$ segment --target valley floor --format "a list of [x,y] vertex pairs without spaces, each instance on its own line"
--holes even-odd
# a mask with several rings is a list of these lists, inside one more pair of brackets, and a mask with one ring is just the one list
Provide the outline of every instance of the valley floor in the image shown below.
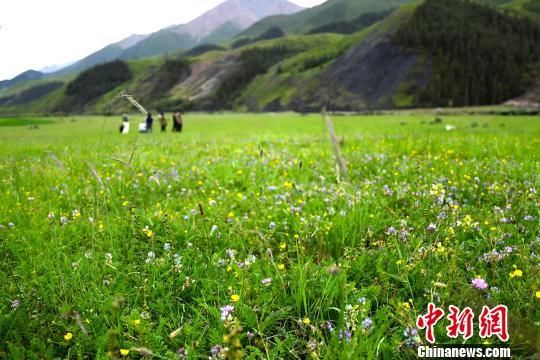
[[[540,122],[538,116],[443,115],[436,121],[433,113],[333,117],[351,179],[346,183],[336,171],[329,139],[321,115],[273,114],[186,114],[183,134],[161,133],[156,123],[153,135],[133,132],[142,117],[131,115],[131,134],[119,135],[120,117],[73,117],[38,119],[0,119],[0,359],[107,358],[138,358],[146,355],[164,359],[233,358],[415,358],[416,347],[427,344],[424,330],[416,328],[416,319],[426,313],[429,302],[449,313],[450,305],[474,310],[474,336],[466,343],[508,346],[523,357],[538,355],[540,292],[540,238],[538,189],[540,185]],[[500,304],[508,307],[510,341],[503,343],[496,336],[480,339],[478,318],[484,305],[492,308]],[[445,316],[434,329],[438,344],[462,344],[464,339],[447,337]]]

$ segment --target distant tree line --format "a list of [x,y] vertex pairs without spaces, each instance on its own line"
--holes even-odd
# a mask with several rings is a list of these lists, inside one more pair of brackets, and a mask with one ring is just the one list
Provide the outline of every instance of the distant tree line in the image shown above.
[[370,26],[378,22],[388,16],[394,9],[386,11],[380,12],[373,12],[361,15],[355,19],[349,21],[345,21],[335,22],[318,27],[309,31],[307,34],[330,33],[348,34],[352,34]]
[[73,81],[69,83],[65,91],[66,97],[64,101],[59,105],[58,111],[75,111],[79,110],[86,104],[109,92],[120,85],[130,80],[133,75],[127,63],[123,61],[117,60],[108,63],[100,64],[79,74]]
[[418,51],[431,62],[433,76],[427,88],[419,93],[418,104],[445,105],[452,103],[459,106],[467,106],[500,103],[522,93],[529,74],[530,65],[539,59],[540,27],[526,18],[504,14],[491,7],[467,0],[428,0],[419,6],[410,20],[396,32],[393,40],[400,45]]
[[184,58],[178,58],[176,59],[167,59],[165,62],[152,77],[153,86],[151,92],[151,98],[155,99],[165,94],[176,85],[191,74],[190,62]]
[[336,59],[345,53],[347,49],[342,49],[334,53],[323,54],[319,56],[310,57],[304,60],[300,69],[301,72],[309,70],[314,68],[321,67],[330,62]]
[[259,36],[254,38],[248,37],[242,38],[232,43],[231,48],[236,49],[250,44],[255,43],[262,41],[280,38],[286,36],[286,32],[282,29],[274,26],[269,28],[269,29]]
[[53,91],[60,88],[65,84],[62,82],[51,82],[43,84],[37,85],[21,92],[19,94],[6,97],[0,98],[0,105],[6,106],[7,105],[15,105],[33,102],[39,99]]
[[184,56],[193,57],[198,56],[211,51],[222,51],[227,50],[223,47],[218,45],[212,44],[201,44],[201,45],[194,47],[186,52],[185,51]]
[[235,99],[246,86],[257,76],[265,73],[274,65],[288,56],[290,52],[286,46],[280,45],[266,48],[255,48],[244,50],[240,55],[240,64],[234,72],[222,82],[214,97],[215,99],[217,108],[231,108]]

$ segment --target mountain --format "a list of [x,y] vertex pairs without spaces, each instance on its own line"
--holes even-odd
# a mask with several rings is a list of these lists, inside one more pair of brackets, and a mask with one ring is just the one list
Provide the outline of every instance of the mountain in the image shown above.
[[41,79],[44,75],[43,73],[38,71],[33,70],[29,70],[22,73],[11,79],[7,80],[0,81],[0,90],[5,89],[12,86],[22,82],[24,81],[35,80]]
[[[180,56],[156,57],[123,61],[113,67],[123,69],[127,75],[111,82],[110,70],[103,66],[93,68],[91,77],[87,72],[63,80],[68,84],[33,88],[26,94],[14,94],[16,86],[0,97],[0,113],[37,113],[41,114],[68,113],[102,113],[110,108],[112,112],[122,112],[130,106],[120,101],[110,105],[110,100],[122,91],[134,94],[146,108],[166,110],[185,108],[201,110],[274,111],[319,111],[324,105],[330,109],[351,111],[424,107],[492,105],[514,100],[522,104],[537,103],[540,86],[540,25],[520,11],[508,11],[507,6],[517,3],[534,14],[536,0],[517,0],[497,6],[476,0],[424,0],[409,2],[390,12],[374,12],[366,7],[367,14],[379,14],[342,21],[342,13],[330,24],[320,26],[306,34],[287,34],[281,27],[273,27],[262,36],[254,37],[232,49],[204,44]],[[80,101],[69,103],[74,84],[78,84]]]
[[183,49],[188,49],[202,43],[219,43],[231,38],[261,19],[275,14],[291,14],[304,9],[286,0],[228,0],[188,23],[163,29],[149,36],[132,48],[128,49],[118,57],[125,59],[132,59],[152,56]]
[[135,46],[146,38],[148,35],[138,35],[134,34],[116,43],[111,44],[73,64],[59,70],[55,74],[57,75],[80,72],[96,65],[114,60],[120,57],[124,51]]
[[320,27],[333,23],[347,21],[351,21],[365,14],[385,12],[412,0],[329,0],[321,5],[288,15],[280,15],[268,17],[259,21],[241,33],[238,37],[258,37],[272,27],[279,27],[289,33],[296,34],[303,34]]
[[56,74],[79,72],[98,64],[118,59],[128,60],[154,56],[173,52],[184,49],[189,49],[201,43],[220,43],[233,37],[257,21],[270,15],[294,13],[304,9],[286,0],[226,0],[226,1],[186,24],[167,27],[149,35],[133,35],[117,43],[111,44],[72,65],[60,70]]

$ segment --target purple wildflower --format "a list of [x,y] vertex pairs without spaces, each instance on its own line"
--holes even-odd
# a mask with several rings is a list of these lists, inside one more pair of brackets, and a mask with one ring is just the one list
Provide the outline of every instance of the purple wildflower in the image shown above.
[[338,334],[338,338],[341,340],[343,340],[343,338],[346,342],[350,342],[350,341],[352,337],[352,333],[348,330],[340,330]]
[[362,321],[362,326],[366,331],[370,331],[373,327],[374,325],[372,320],[370,320],[372,319],[368,317]]
[[221,352],[222,351],[222,347],[220,345],[216,345],[211,349],[211,353],[213,358],[217,358],[218,356]]
[[477,279],[473,279],[471,283],[474,288],[481,290],[487,289],[489,285],[488,284],[484,279],[480,278],[475,278]]
[[220,309],[221,313],[221,320],[224,321],[230,320],[232,318],[232,314],[234,310],[234,306],[230,305],[226,305]]

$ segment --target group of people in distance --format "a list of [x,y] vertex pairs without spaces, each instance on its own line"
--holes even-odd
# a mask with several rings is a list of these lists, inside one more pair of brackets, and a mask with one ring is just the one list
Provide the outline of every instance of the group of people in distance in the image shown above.
[[[173,113],[172,120],[172,132],[182,132],[183,124],[183,111],[178,110]],[[140,123],[138,129],[140,133],[152,133],[154,120],[151,113],[148,113],[145,121]],[[129,117],[127,113],[122,114],[122,123],[120,127],[120,134],[129,134]],[[168,124],[167,118],[164,113],[160,111],[158,119],[161,128],[161,132],[166,132]]]

